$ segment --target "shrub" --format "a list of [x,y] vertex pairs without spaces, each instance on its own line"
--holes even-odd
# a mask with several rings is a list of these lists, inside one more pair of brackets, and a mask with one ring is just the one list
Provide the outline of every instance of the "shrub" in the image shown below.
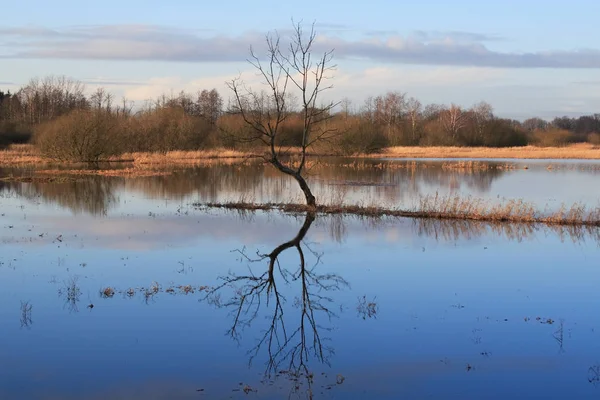
[[196,150],[208,145],[212,135],[212,127],[208,121],[203,118],[186,114],[181,108],[171,107],[167,107],[149,111],[130,119],[127,124],[126,134],[128,138],[129,148],[123,148],[121,152],[130,151],[147,151],[166,152],[176,150]]
[[374,127],[371,123],[364,121],[354,121],[341,132],[337,142],[338,151],[346,155],[357,154],[368,154],[380,151],[389,145],[388,137],[382,132]]
[[573,142],[574,138],[573,133],[567,130],[557,129],[544,131],[542,130],[537,130],[532,133],[531,142],[533,144],[540,147],[560,147],[568,145],[569,143]]
[[424,128],[424,133],[418,145],[425,146],[455,146],[460,144],[455,140],[448,134],[444,130],[442,124],[437,120],[427,122]]
[[491,121],[488,131],[484,137],[482,145],[489,147],[509,147],[526,146],[528,143],[528,139],[527,135],[524,131],[509,124],[506,120],[498,119]]
[[77,110],[41,125],[35,131],[35,142],[43,155],[57,160],[83,162],[96,162],[104,157],[114,154],[117,146],[114,140],[117,136],[116,132],[120,121],[113,115],[103,110]]
[[587,138],[587,141],[592,144],[596,146],[600,146],[600,133],[590,133]]

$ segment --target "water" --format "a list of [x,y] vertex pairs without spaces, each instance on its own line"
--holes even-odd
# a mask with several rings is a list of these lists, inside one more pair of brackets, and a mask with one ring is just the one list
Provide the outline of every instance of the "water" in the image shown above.
[[[255,165],[256,172],[225,165],[177,171],[173,176],[132,179],[97,177],[59,184],[4,183],[0,197],[0,373],[0,399],[158,398],[163,399],[295,398],[338,399],[455,398],[598,398],[600,394],[600,315],[595,311],[600,303],[600,233],[598,229],[563,229],[538,226],[395,219],[377,220],[264,213],[227,213],[193,208],[192,201],[234,199],[245,191],[256,197],[287,199],[290,182]],[[540,203],[580,201],[597,202],[594,170],[571,166],[551,171],[528,162],[529,169],[495,170],[486,174],[460,173],[433,167],[379,171],[342,168],[324,170],[311,178],[324,196],[330,188],[347,187],[345,201],[414,201],[416,194],[457,191],[494,199],[497,195],[522,198]],[[370,182],[370,186],[339,185],[343,182]],[[542,181],[548,175],[554,189]],[[555,190],[565,184],[570,190]]]
[[[324,158],[308,171],[308,179],[318,200],[325,203],[372,204],[389,207],[413,208],[423,196],[435,194],[457,194],[497,201],[522,198],[533,203],[540,209],[556,210],[563,203],[569,205],[580,202],[596,207],[600,196],[600,187],[597,183],[600,172],[600,161],[498,160],[485,162],[489,169],[447,169],[442,166],[457,160],[415,161],[416,167],[412,166],[412,161]],[[26,183],[0,182],[0,192],[5,194],[13,192],[28,199],[67,208],[75,213],[102,214],[108,212],[135,212],[144,207],[151,211],[157,200],[187,204],[191,202],[218,202],[243,200],[261,202],[303,202],[303,197],[295,181],[283,175],[270,166],[257,163],[248,163],[244,165],[215,163],[210,165],[175,169],[172,175],[139,178],[95,177],[50,185],[38,182]],[[0,168],[0,177],[14,175],[33,175],[31,170]]]

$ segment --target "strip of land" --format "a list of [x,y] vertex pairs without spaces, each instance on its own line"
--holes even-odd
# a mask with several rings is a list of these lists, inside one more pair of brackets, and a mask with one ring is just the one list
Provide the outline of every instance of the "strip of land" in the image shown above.
[[600,146],[596,146],[586,143],[582,143],[561,147],[538,147],[534,146],[512,147],[497,148],[483,147],[390,147],[373,156],[377,156],[389,158],[465,158],[488,159],[506,158],[519,159],[600,159]]
[[[586,143],[582,143],[561,147],[538,147],[532,146],[499,148],[479,147],[391,147],[374,154],[354,154],[349,157],[370,158],[430,158],[434,159],[457,158],[488,159],[569,159],[592,160],[600,159],[600,146],[596,146]],[[240,163],[252,159],[260,158],[264,153],[257,151],[243,151],[227,149],[209,149],[193,151],[173,151],[162,153],[150,153],[146,152],[130,153],[108,157],[101,161],[111,163],[132,163],[142,165],[191,165],[217,161],[222,162]],[[42,156],[33,145],[13,145],[8,148],[0,151],[0,166],[37,165],[61,165],[72,163],[58,161]],[[310,153],[311,157],[342,155],[332,152],[323,151]],[[285,148],[281,152],[293,156],[301,151],[295,148]]]
[[582,204],[578,203],[568,206],[562,206],[559,210],[548,213],[543,213],[535,208],[533,204],[520,200],[511,200],[498,204],[493,204],[483,199],[478,199],[470,197],[432,195],[423,197],[417,206],[411,209],[384,208],[375,206],[349,205],[319,205],[312,207],[303,204],[285,203],[254,203],[250,202],[200,203],[194,205],[199,208],[219,208],[243,211],[269,211],[276,210],[288,213],[307,213],[349,215],[368,217],[402,217],[426,219],[459,220],[540,224],[562,226],[577,226],[600,227],[600,207],[588,209]]

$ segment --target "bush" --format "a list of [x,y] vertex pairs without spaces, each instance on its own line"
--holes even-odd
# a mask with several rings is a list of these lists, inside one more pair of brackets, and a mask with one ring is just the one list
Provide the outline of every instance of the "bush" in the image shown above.
[[562,147],[567,145],[573,142],[574,138],[574,134],[568,130],[554,129],[552,130],[543,131],[541,130],[537,130],[532,133],[531,144],[541,147]]
[[382,132],[374,127],[371,123],[364,121],[355,121],[345,128],[337,141],[338,151],[345,155],[360,154],[369,154],[378,152],[389,146],[389,141],[387,136]]
[[117,145],[114,140],[118,129],[119,121],[115,116],[103,110],[77,110],[41,125],[35,131],[35,142],[43,155],[57,160],[83,162],[97,162],[103,157],[115,154]]
[[448,134],[444,130],[442,124],[437,120],[434,120],[427,122],[424,128],[424,133],[418,145],[425,146],[457,146],[461,144],[454,139]]
[[590,143],[596,146],[600,146],[600,133],[592,133],[588,135],[587,140]]
[[484,137],[483,146],[492,147],[513,147],[526,146],[528,143],[528,138],[526,132],[509,124],[506,120],[496,119],[490,123],[489,130]]
[[165,107],[160,109],[149,111],[130,119],[127,123],[126,135],[128,144],[127,148],[120,148],[121,152],[144,151],[166,152],[176,150],[197,150],[210,144],[212,133],[212,126],[204,118],[187,115],[182,109]]

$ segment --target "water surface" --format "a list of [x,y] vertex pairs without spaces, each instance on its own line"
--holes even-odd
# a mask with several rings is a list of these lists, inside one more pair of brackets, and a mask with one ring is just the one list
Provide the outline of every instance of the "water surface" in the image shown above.
[[[595,311],[600,303],[600,230],[402,219],[366,219],[261,213],[228,213],[193,208],[192,201],[230,199],[247,192],[258,198],[289,197],[290,182],[258,165],[254,173],[223,165],[179,171],[172,176],[132,179],[95,177],[61,184],[4,183],[0,196],[0,366],[0,399],[156,398],[160,399],[299,398],[348,399],[453,398],[597,398],[600,394],[600,315]],[[537,168],[529,163],[529,169],[496,170],[485,177],[433,167],[377,171],[366,169],[324,171],[313,179],[322,194],[344,181],[394,184],[386,186],[348,184],[347,201],[410,201],[414,194],[459,190],[492,199],[512,181],[514,196],[537,201],[597,201],[593,170],[570,168],[548,171],[544,162]],[[578,190],[551,191],[544,182],[539,192],[530,186],[547,176]]]

